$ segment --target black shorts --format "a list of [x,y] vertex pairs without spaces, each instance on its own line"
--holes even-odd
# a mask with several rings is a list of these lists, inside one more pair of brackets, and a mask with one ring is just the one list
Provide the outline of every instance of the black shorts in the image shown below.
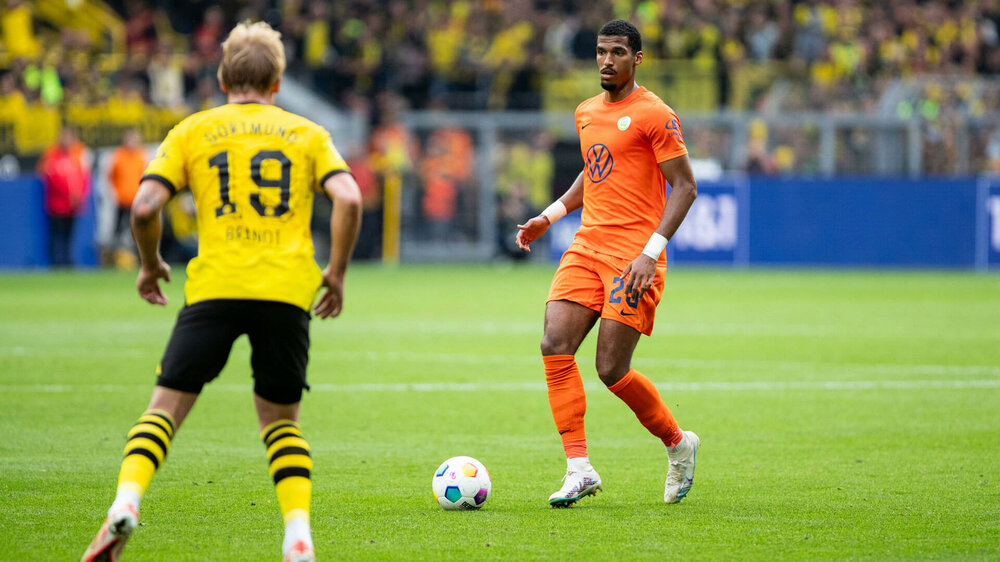
[[185,392],[199,393],[204,385],[216,378],[226,364],[234,342],[241,334],[247,334],[252,348],[251,363],[254,381],[254,392],[268,401],[283,404],[300,402],[303,388],[309,389],[306,379],[309,343],[309,314],[295,305],[271,301],[219,299],[200,302],[184,307],[180,312],[162,360],[157,385]]

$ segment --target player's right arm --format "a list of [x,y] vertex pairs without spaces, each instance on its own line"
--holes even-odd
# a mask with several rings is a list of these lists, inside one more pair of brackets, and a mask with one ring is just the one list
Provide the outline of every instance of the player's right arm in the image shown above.
[[131,209],[131,225],[140,259],[140,269],[137,279],[137,288],[141,297],[152,304],[166,305],[168,300],[159,287],[159,278],[169,282],[170,267],[162,258],[159,252],[159,244],[162,232],[161,210],[177,190],[188,185],[188,177],[185,165],[186,132],[189,121],[186,119],[171,129],[159,147],[156,155],[147,165]]
[[131,227],[140,258],[140,269],[137,279],[137,289],[141,298],[152,304],[166,305],[168,300],[159,287],[159,279],[170,281],[170,267],[163,259],[159,252],[159,244],[162,232],[162,227],[160,215],[163,207],[171,197],[172,193],[168,186],[158,179],[146,178],[141,183],[131,209]]
[[326,290],[314,307],[314,312],[322,318],[336,317],[342,311],[344,275],[359,232],[361,220],[361,195],[360,190],[353,176],[346,171],[329,176],[323,184],[323,188],[333,201],[333,210],[330,223],[331,247],[329,264],[322,273],[322,284]]
[[517,225],[518,231],[515,240],[516,245],[524,251],[530,252],[530,244],[541,236],[555,220],[583,206],[583,170],[581,172],[571,186],[559,199],[538,215],[530,219],[524,224]]

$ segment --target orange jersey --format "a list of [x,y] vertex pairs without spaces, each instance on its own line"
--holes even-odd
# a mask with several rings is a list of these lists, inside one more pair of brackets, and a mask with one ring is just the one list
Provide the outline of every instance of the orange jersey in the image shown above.
[[582,102],[575,111],[575,122],[580,138],[584,167],[584,194],[581,227],[575,238],[576,243],[595,251],[631,260],[639,255],[660,221],[666,201],[666,182],[657,164],[688,154],[681,132],[679,120],[673,110],[654,94],[640,86],[622,101],[613,103],[605,101],[603,93]]
[[139,187],[140,181],[147,164],[147,155],[144,148],[133,149],[120,145],[113,153],[109,173],[109,179],[116,193],[119,207],[127,208],[131,206]]

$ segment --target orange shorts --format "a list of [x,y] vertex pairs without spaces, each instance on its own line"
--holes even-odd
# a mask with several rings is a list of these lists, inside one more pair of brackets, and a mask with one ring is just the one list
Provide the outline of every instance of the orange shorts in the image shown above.
[[600,313],[602,319],[611,319],[629,326],[648,336],[652,330],[656,308],[663,292],[666,267],[665,262],[658,263],[653,284],[640,301],[628,296],[624,293],[625,281],[620,276],[631,260],[600,253],[574,243],[562,256],[559,267],[553,279],[547,301],[564,300],[574,302]]

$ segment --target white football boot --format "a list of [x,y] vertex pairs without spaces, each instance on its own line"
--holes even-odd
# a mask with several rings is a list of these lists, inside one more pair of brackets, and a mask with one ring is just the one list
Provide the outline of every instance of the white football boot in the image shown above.
[[304,540],[297,540],[284,556],[283,561],[286,562],[315,562],[315,559],[313,547]]
[[598,490],[602,490],[602,482],[600,477],[590,464],[586,464],[582,470],[569,468],[563,479],[563,485],[560,490],[552,494],[549,498],[549,503],[554,507],[569,507],[582,498],[589,495],[595,495]]
[[673,450],[668,449],[669,468],[665,483],[664,502],[669,503],[678,503],[684,498],[692,487],[695,468],[696,453],[700,445],[700,438],[693,431],[684,431],[682,440],[674,446]]
[[125,545],[138,524],[138,516],[136,508],[132,505],[126,504],[109,513],[98,533],[89,547],[82,557],[81,562],[117,562],[120,558]]

